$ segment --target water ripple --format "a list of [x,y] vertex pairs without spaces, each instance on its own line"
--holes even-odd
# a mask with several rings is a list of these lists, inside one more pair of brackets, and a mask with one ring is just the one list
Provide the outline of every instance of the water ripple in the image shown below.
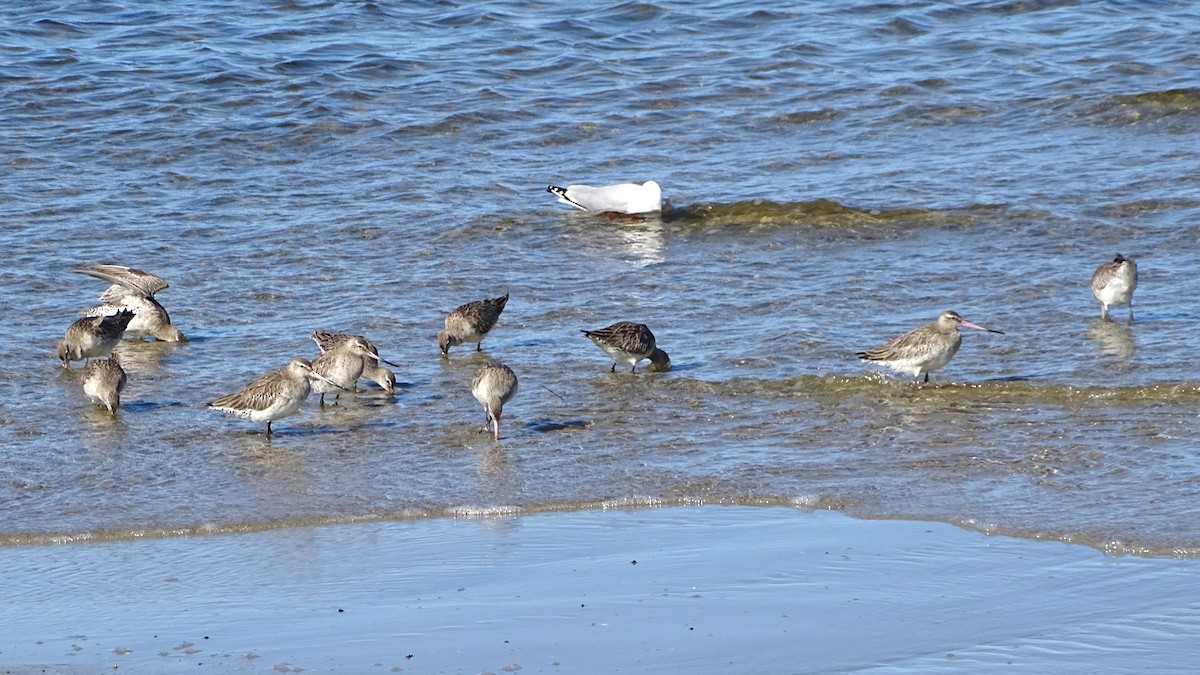
[[[1200,17],[1192,6],[1061,2],[849,3],[777,8],[734,0],[685,7],[654,2],[578,3],[567,11],[518,0],[483,5],[338,3],[69,4],[38,0],[0,8],[1,81],[0,240],[11,254],[0,276],[13,311],[0,330],[0,490],[7,542],[155,536],[309,523],[668,503],[804,503],[876,516],[933,518],[987,530],[1086,542],[1109,551],[1192,555],[1200,539],[1189,514],[1198,466],[1189,449],[1200,371],[1191,365],[1200,165],[1188,142],[1196,135],[1195,34]],[[104,288],[71,272],[81,262],[118,262],[165,274],[172,285],[161,297],[192,342],[174,347],[129,341],[119,347],[132,379],[116,420],[92,409],[52,353],[65,328]],[[306,407],[268,444],[251,425],[204,410],[204,403],[296,355],[314,356],[309,334],[316,327],[365,333],[402,367],[396,400],[359,399],[333,410]],[[432,340],[449,308],[506,291],[513,301],[484,350],[519,369],[523,392],[505,413],[513,434],[496,447],[477,431],[479,412],[465,385],[484,356],[464,351],[443,362]],[[970,337],[933,387],[915,387],[861,365],[852,354],[953,309],[1009,335]],[[659,218],[596,218],[553,202],[546,184],[659,180],[671,205]],[[675,362],[672,374],[609,374],[607,358],[577,333],[623,319],[647,321]],[[1119,250],[1142,264],[1135,323],[1101,322],[1087,284],[1092,270]]]

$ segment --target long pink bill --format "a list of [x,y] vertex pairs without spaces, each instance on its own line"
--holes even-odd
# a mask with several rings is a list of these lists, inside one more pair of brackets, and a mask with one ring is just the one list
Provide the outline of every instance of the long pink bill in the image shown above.
[[965,320],[962,320],[961,323],[962,326],[979,330],[989,332],[1000,334],[1006,334],[1002,331],[988,328],[969,322]]
[[364,355],[384,364],[394,367],[399,367],[398,365],[384,359],[378,355],[369,352]]

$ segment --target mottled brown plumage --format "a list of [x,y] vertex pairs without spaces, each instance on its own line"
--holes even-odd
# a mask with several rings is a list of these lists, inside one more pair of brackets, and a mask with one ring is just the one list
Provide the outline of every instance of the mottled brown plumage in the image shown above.
[[477,351],[481,351],[481,341],[495,325],[504,309],[509,298],[507,292],[504,296],[493,299],[476,301],[464,304],[458,307],[445,318],[445,329],[438,334],[438,343],[443,355],[447,357],[450,347],[465,343],[477,343]]
[[64,367],[69,367],[69,362],[109,356],[120,340],[127,326],[134,316],[133,312],[120,309],[117,313],[105,316],[85,317],[73,322],[68,328],[63,338],[58,344],[56,352]]
[[211,402],[207,407],[248,418],[253,421],[266,423],[265,435],[269,438],[272,434],[271,422],[295,413],[311,392],[311,381],[326,380],[323,376],[315,372],[310,362],[302,358],[295,358],[286,366],[268,373],[235,392]]
[[488,424],[492,427],[494,439],[499,441],[499,429],[503,406],[517,394],[518,382],[516,375],[507,365],[491,361],[480,368],[473,379],[471,387],[473,395],[486,411]]
[[883,346],[863,351],[856,354],[860,359],[879,363],[893,370],[919,378],[924,374],[924,381],[929,382],[929,373],[939,370],[949,363],[960,348],[962,337],[958,330],[962,326],[984,331],[1003,334],[1001,331],[990,329],[965,321],[955,311],[945,311],[940,314],[937,321],[920,327],[894,339]]
[[96,359],[87,364],[83,373],[83,391],[89,398],[106,407],[110,413],[115,413],[120,404],[120,396],[127,383],[127,377],[115,354],[106,359]]
[[615,361],[610,372],[615,372],[616,365],[624,363],[631,365],[631,372],[635,371],[637,363],[645,359],[650,359],[655,370],[664,370],[670,367],[670,359],[666,352],[657,348],[655,336],[645,324],[629,322],[619,322],[607,327],[595,330],[580,330],[583,334],[608,354]]
[[126,328],[127,332],[139,338],[150,336],[162,341],[173,342],[185,341],[186,337],[173,325],[166,310],[154,297],[156,293],[170,287],[164,279],[154,274],[140,270],[117,265],[101,265],[97,264],[78,268],[76,272],[104,280],[112,284],[99,297],[103,305],[84,311],[87,316],[99,316],[113,314],[122,309],[133,311],[135,316]]
[[1129,304],[1129,323],[1133,321],[1132,297],[1138,282],[1138,273],[1136,263],[1118,253],[1113,261],[1100,266],[1094,273],[1091,280],[1091,289],[1102,309],[1101,319],[1108,319],[1108,311],[1111,307]]
[[[376,359],[368,357],[363,360],[363,368],[360,377],[374,381],[388,393],[394,393],[396,380],[393,372],[379,365]],[[336,333],[318,330],[313,333],[312,338],[323,354],[335,348],[338,344],[353,338],[360,338],[366,341],[371,355],[378,356],[378,350],[375,345],[361,336],[357,336],[341,333]]]

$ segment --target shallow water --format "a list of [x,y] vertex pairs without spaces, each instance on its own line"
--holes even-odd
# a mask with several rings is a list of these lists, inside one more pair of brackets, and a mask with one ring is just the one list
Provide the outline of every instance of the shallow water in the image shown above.
[[[293,524],[668,503],[786,503],[880,517],[938,519],[987,531],[1082,542],[1117,554],[1200,555],[1200,465],[1195,446],[1200,370],[1189,357],[1200,307],[1191,288],[1200,253],[1200,155],[1190,149],[1200,124],[1198,13],[1189,3],[972,3],[819,3],[786,11],[727,1],[684,10],[649,3],[575,4],[574,15],[526,2],[408,7],[316,2],[74,6],[33,2],[0,9],[2,69],[0,241],[10,252],[0,277],[11,304],[0,334],[0,499],[6,514],[0,541],[16,543],[251,529]],[[84,400],[78,367],[65,372],[52,357],[56,340],[105,285],[70,271],[83,262],[111,262],[159,272],[172,283],[159,297],[191,341],[180,345],[126,342],[118,349],[131,380],[115,420]],[[296,355],[315,356],[314,328],[367,334],[399,368],[395,398],[373,392],[278,422],[271,442],[257,426],[203,407]],[[961,352],[932,385],[917,387],[861,364],[852,354],[933,319],[946,308],[1007,335],[968,332]],[[546,183],[643,181],[660,182],[673,208],[647,221],[598,219],[553,202]],[[671,373],[608,373],[608,358],[577,333],[622,319],[649,323],[675,363]],[[507,292],[513,297],[481,356],[462,346],[443,362],[433,341],[445,313],[460,303]],[[1135,323],[1103,322],[1086,285],[1093,269],[1119,251],[1140,261]],[[506,408],[501,445],[479,432],[482,413],[466,386],[485,357],[503,359],[521,376],[521,394]]]
[[123,672],[181,673],[362,672],[878,673],[1109,672],[1179,672],[1200,638],[1197,561],[1107,557],[1080,547],[988,537],[933,523],[859,520],[827,512],[798,513],[793,508],[707,507],[541,514],[514,518],[442,519],[280,529],[249,535],[106,542],[74,547],[15,546],[5,550],[5,592],[3,670],[14,674]]

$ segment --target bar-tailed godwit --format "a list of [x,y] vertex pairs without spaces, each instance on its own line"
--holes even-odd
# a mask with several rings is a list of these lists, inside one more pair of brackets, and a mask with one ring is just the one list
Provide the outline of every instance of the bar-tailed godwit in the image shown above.
[[913,376],[919,380],[924,374],[924,381],[929,382],[929,373],[945,367],[959,350],[962,339],[958,329],[962,326],[988,332],[1004,334],[1000,331],[977,325],[964,320],[955,311],[946,311],[941,313],[936,321],[911,331],[882,346],[856,353],[860,359],[878,363],[895,371]]
[[657,347],[654,333],[644,324],[629,322],[619,322],[607,327],[595,330],[580,330],[583,334],[608,354],[615,361],[609,372],[615,372],[617,364],[630,364],[632,373],[641,360],[650,359],[654,370],[664,370],[670,367],[670,359],[667,353]]
[[507,292],[504,296],[493,299],[470,302],[457,307],[444,320],[445,329],[438,334],[438,343],[443,355],[447,357],[450,347],[465,343],[477,343],[477,351],[481,351],[481,341],[495,325],[504,309],[509,298]]
[[64,367],[69,367],[69,362],[109,356],[119,342],[127,326],[134,317],[134,312],[127,310],[119,310],[115,313],[110,315],[81,318],[72,323],[68,328],[62,340],[58,343],[56,352]]
[[518,391],[518,381],[514,372],[507,365],[491,362],[482,366],[477,372],[472,382],[471,388],[474,397],[485,409],[488,423],[492,428],[494,439],[499,440],[499,428],[503,407]]
[[311,391],[311,381],[329,381],[314,371],[310,362],[302,358],[295,358],[286,366],[268,373],[235,392],[211,402],[207,407],[248,418],[252,421],[266,424],[265,436],[272,437],[272,422],[290,415],[297,411]]
[[185,336],[173,325],[166,310],[154,297],[156,293],[170,287],[164,279],[152,273],[117,265],[103,265],[98,264],[82,267],[74,271],[107,281],[113,284],[98,297],[103,305],[84,311],[89,316],[113,314],[122,309],[133,311],[135,315],[125,330],[135,337],[141,338],[152,336],[161,341],[173,342],[186,341]]
[[[379,365],[375,359],[368,357],[363,360],[363,369],[360,377],[376,382],[386,393],[395,393],[396,377],[392,371]],[[313,333],[312,338],[323,353],[332,350],[337,344],[356,337],[363,337],[340,333],[335,333],[317,330]],[[371,354],[378,356],[378,350],[372,342],[366,340]]]
[[1103,319],[1108,319],[1108,308],[1129,304],[1129,322],[1133,323],[1132,297],[1138,282],[1137,265],[1133,260],[1124,257],[1118,253],[1113,261],[1101,265],[1094,273],[1091,280],[1092,293],[1101,305]]
[[[334,344],[312,362],[312,369],[323,378],[312,383],[312,390],[320,394],[320,405],[324,407],[324,394],[335,393],[335,406],[342,391],[353,391],[356,383],[364,371],[365,362],[369,360],[395,365],[383,359],[371,350],[372,345],[362,336],[349,336],[349,338]],[[320,344],[314,331],[313,339]]]
[[127,383],[126,373],[119,363],[117,356],[113,354],[108,359],[97,359],[88,363],[83,372],[83,391],[91,399],[104,406],[114,415],[120,404],[120,396]]

